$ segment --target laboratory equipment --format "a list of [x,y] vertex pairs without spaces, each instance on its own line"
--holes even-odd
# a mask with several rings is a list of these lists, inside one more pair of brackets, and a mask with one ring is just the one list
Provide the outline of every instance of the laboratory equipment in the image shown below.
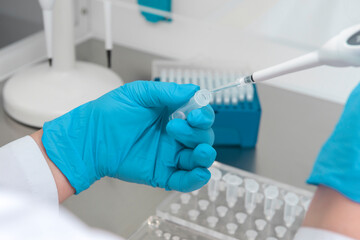
[[267,224],[266,220],[262,219],[257,219],[256,221],[255,219],[255,224],[258,231],[263,231],[265,228]]
[[122,80],[113,72],[108,69],[95,64],[77,61],[75,59],[74,28],[74,6],[72,0],[60,0],[55,1],[53,15],[53,67],[49,68],[47,63],[40,64],[29,68],[16,74],[5,83],[3,90],[4,109],[11,117],[24,124],[36,127],[42,127],[44,122],[52,120],[62,115],[78,106],[95,99],[116,88],[123,84]]
[[283,226],[276,226],[275,229],[276,236],[279,238],[283,238],[285,235],[287,231],[287,228]]
[[208,224],[210,228],[214,228],[218,222],[219,220],[217,217],[213,216],[209,216],[207,219]]
[[245,179],[245,208],[248,214],[250,214],[255,210],[256,206],[256,201],[257,195],[259,188],[259,184],[253,179]]
[[222,176],[222,174],[220,170],[214,167],[211,167],[210,169],[211,177],[208,184],[208,194],[210,201],[215,201],[218,195],[219,191],[219,182]]
[[[182,194],[184,193],[173,193],[158,206],[156,213],[160,218],[186,227],[200,234],[204,234],[212,238],[232,240],[241,239],[249,239],[264,240],[271,237],[278,239],[292,239],[300,225],[305,214],[305,210],[302,205],[312,199],[313,194],[307,191],[244,171],[221,163],[215,162],[212,167],[220,171],[223,176],[219,182],[219,186],[224,182],[225,192],[219,189],[217,198],[213,201],[210,201],[209,190],[209,183],[199,190],[196,196],[192,196],[187,204],[182,204]],[[286,209],[285,204],[281,204],[287,198],[294,194],[300,199],[293,208],[294,212],[291,226],[287,224],[288,220],[284,218]],[[236,182],[229,180],[231,177],[244,179],[244,184],[237,185],[237,196],[230,194],[236,201],[233,207],[228,207],[228,188],[232,194],[234,190],[232,185],[225,184],[227,181],[232,182]],[[171,213],[171,206],[174,202],[182,205],[177,214]],[[273,210],[271,219],[266,218],[269,214],[265,209]],[[242,188],[245,194],[240,194]]]
[[238,196],[238,187],[242,184],[243,180],[239,177],[235,175],[230,174],[226,174],[223,179],[226,183],[226,199],[227,203],[230,208],[234,207],[236,202],[237,202]]
[[113,47],[112,30],[112,8],[111,1],[109,0],[104,0],[103,5],[104,3],[104,13],[105,33],[105,47],[107,60],[107,64],[108,68],[111,68],[112,64],[112,51]]
[[264,205],[264,214],[267,220],[271,220],[274,215],[276,210],[276,206],[278,202],[277,196],[278,198],[279,192],[278,187],[274,186],[268,186],[264,191],[265,200]]
[[204,199],[200,199],[202,200],[198,200],[200,201],[198,202],[200,210],[204,211],[208,208],[209,204],[209,201]]
[[193,110],[203,107],[209,104],[211,96],[211,94],[208,90],[204,89],[200,89],[202,90],[197,91],[193,97],[185,104],[178,109],[173,113],[170,115],[169,119],[171,120],[176,118],[185,119],[186,119],[187,115]]
[[245,77],[241,77],[232,82],[220,86],[212,90],[212,92],[216,92],[239,86],[239,87],[267,80],[287,74],[304,70],[324,65],[336,67],[356,67],[360,66],[360,25],[355,25],[344,30],[329,40],[318,50],[274,66],[261,70],[257,71],[252,74]]
[[290,192],[286,194],[284,198],[285,203],[284,212],[284,220],[285,224],[287,227],[291,226],[294,222],[296,218],[296,211],[297,205],[299,202],[299,197],[294,193]]
[[226,226],[227,230],[230,235],[234,235],[238,227],[238,225],[234,223],[230,223],[226,224]]
[[188,204],[191,198],[191,195],[187,193],[183,193],[183,195],[182,193],[180,197],[181,199],[181,203],[184,204]]
[[245,234],[245,235],[247,238],[247,240],[255,240],[258,235],[258,233],[254,230],[247,230]]
[[225,206],[218,206],[216,209],[219,216],[220,217],[225,217],[226,213],[228,212],[228,208]]
[[[215,141],[215,145],[235,145],[243,147],[253,147],[256,145],[261,114],[261,108],[259,99],[255,85],[249,85],[244,88],[234,88],[229,91],[225,91],[212,94],[212,98],[210,99],[210,103],[215,112],[216,116],[215,121],[212,127],[216,136]],[[245,75],[233,71],[206,67],[186,62],[168,61],[153,61],[153,78],[155,81],[168,82],[174,82],[180,84],[199,84],[201,89],[212,89],[224,83],[232,82],[237,78]]]
[[42,9],[43,19],[45,37],[46,43],[46,47],[48,59],[49,66],[52,66],[52,40],[53,28],[52,30],[53,24],[53,9],[55,0],[39,0],[40,5]]
[[243,224],[246,220],[248,215],[245,213],[239,212],[238,214],[237,212],[235,216],[239,224]]

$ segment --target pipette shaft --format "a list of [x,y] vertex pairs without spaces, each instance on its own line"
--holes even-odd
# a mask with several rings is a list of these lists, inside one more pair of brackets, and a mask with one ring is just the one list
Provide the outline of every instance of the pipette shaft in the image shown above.
[[285,62],[253,73],[252,75],[252,79],[254,82],[258,82],[268,80],[276,77],[295,72],[315,67],[322,65],[322,64],[319,59],[319,55],[318,52],[312,52],[307,54],[291,60]]
[[105,32],[105,47],[106,51],[107,61],[108,68],[111,68],[112,52],[113,47],[112,36],[112,20],[111,22],[112,17],[111,6],[111,2],[108,0],[104,0],[104,6]]

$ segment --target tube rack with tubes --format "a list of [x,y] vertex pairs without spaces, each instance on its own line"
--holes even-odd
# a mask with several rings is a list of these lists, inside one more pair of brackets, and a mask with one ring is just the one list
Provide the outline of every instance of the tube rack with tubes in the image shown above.
[[[213,129],[216,136],[214,145],[237,145],[243,147],[253,147],[256,145],[261,115],[261,108],[259,99],[255,85],[247,85],[243,87],[237,87],[217,92],[211,94],[209,101],[215,112],[216,116],[215,121],[213,125]],[[153,78],[155,81],[168,82],[174,82],[180,84],[194,84],[200,86],[200,91],[211,90],[220,86],[236,80],[235,79],[244,75],[235,71],[193,66],[195,65],[171,61],[155,61],[153,64]],[[186,118],[187,111],[189,107],[201,107],[198,101],[195,101],[196,96],[194,96],[187,105],[183,106],[187,109],[181,109],[173,113],[169,119],[178,118]]]
[[210,169],[212,176],[208,184],[197,192],[196,195],[174,192],[157,207],[157,216],[165,220],[188,228],[196,234],[197,231],[199,235],[206,235],[211,239],[221,239],[234,240],[239,239],[243,240],[292,239],[296,231],[300,226],[310,201],[313,195],[311,192],[266,178],[217,162],[216,161]]

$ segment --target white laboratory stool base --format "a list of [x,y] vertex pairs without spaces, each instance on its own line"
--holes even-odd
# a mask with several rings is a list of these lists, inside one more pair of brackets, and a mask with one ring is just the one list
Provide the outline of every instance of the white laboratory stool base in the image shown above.
[[3,90],[4,106],[6,112],[14,119],[29,126],[42,127],[45,122],[60,116],[80,105],[96,98],[122,85],[123,81],[112,71],[103,67],[91,63],[77,62],[71,70],[63,72],[55,70],[49,67],[47,63],[39,65],[17,74],[6,82]]

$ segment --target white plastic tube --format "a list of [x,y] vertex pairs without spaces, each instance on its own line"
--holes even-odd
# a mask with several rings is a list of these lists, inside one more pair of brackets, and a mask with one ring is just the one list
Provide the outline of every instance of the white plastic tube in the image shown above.
[[275,213],[276,209],[276,204],[279,193],[279,191],[278,187],[274,186],[268,186],[264,191],[265,198],[264,207],[264,214],[266,218],[266,219],[270,221],[273,217]]
[[193,97],[184,105],[171,114],[169,118],[171,120],[177,118],[182,119],[186,119],[188,114],[193,110],[203,107],[209,104],[211,99],[211,92],[205,89],[204,89],[197,91]]
[[218,195],[219,191],[219,182],[222,176],[222,174],[220,170],[214,167],[213,167],[209,169],[211,173],[211,179],[209,180],[208,187],[208,194],[210,201],[215,201]]
[[248,214],[250,214],[255,210],[256,206],[256,196],[259,189],[259,185],[255,180],[251,179],[246,179],[245,182],[245,208]]
[[238,186],[242,184],[243,180],[239,177],[231,174],[224,177],[224,182],[225,180],[227,188],[226,191],[226,199],[227,203],[230,208],[234,207],[237,201],[238,195]]
[[289,227],[294,223],[296,216],[296,207],[299,201],[299,197],[294,193],[290,192],[286,194],[284,198],[285,203],[284,212],[284,221],[286,226]]

